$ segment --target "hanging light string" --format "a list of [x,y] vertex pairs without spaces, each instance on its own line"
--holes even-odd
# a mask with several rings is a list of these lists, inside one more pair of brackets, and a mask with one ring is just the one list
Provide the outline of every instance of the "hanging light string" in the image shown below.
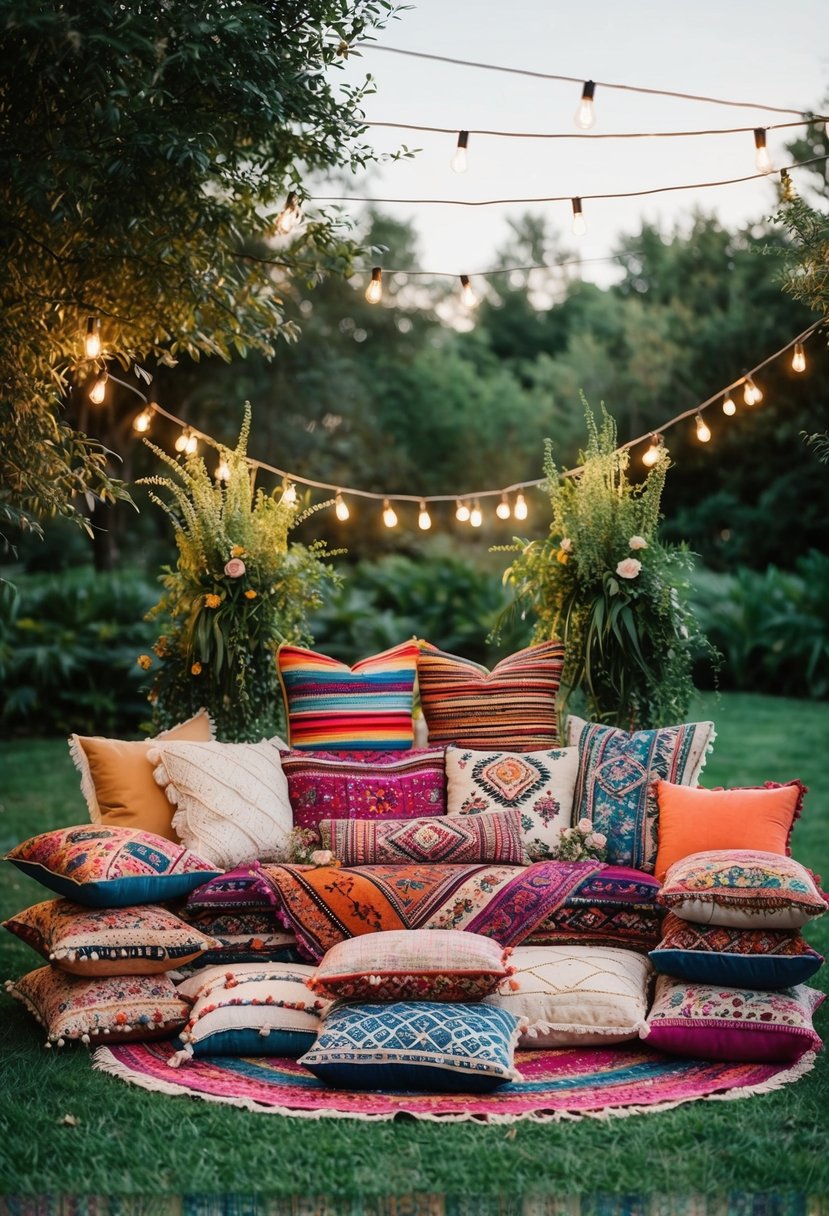
[[[360,52],[375,51],[466,67],[532,78],[581,85],[585,78],[561,75],[461,59],[366,42],[360,45]],[[629,92],[651,96],[661,96],[738,108],[760,109],[770,112],[803,116],[808,114],[802,109],[775,106],[760,102],[739,101],[689,93],[601,81],[591,82],[598,88]]]
[[[464,133],[468,136],[530,140],[599,140],[676,138],[738,134],[746,134],[755,130],[755,125],[751,126],[670,131],[628,132],[590,132],[582,131],[560,132],[526,132],[468,128]],[[360,126],[414,131],[428,134],[457,135],[459,128],[430,126],[411,123],[370,120],[364,120]],[[827,121],[827,116],[814,115],[789,122],[765,125],[764,129],[768,131],[789,129]]]

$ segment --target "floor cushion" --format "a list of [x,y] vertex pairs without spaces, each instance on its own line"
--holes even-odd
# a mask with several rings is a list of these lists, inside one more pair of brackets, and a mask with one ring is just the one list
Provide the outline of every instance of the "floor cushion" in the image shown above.
[[798,930],[751,929],[720,925],[699,925],[669,913],[664,921],[662,939],[649,956],[657,971],[694,982],[769,990],[794,986],[811,978],[823,964],[823,957],[806,942]]
[[676,862],[670,867],[658,898],[660,903],[681,918],[701,924],[729,925],[743,928],[788,930],[800,928],[826,911],[827,901],[810,872],[793,858],[755,850],[713,850],[697,853]]

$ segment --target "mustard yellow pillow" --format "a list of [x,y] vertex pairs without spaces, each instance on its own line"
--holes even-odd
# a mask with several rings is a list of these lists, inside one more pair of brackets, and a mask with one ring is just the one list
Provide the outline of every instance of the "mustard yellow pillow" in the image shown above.
[[172,816],[175,810],[153,778],[153,766],[147,758],[148,751],[160,739],[207,742],[214,738],[213,726],[207,711],[202,709],[190,719],[153,738],[137,741],[126,741],[94,736],[84,737],[74,734],[69,737],[70,753],[81,778],[81,790],[87,804],[91,821],[150,832],[178,843],[179,839],[172,827]]

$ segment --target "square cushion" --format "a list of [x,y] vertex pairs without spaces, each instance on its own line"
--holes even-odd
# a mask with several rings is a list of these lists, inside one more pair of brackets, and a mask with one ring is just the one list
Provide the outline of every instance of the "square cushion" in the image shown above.
[[824,994],[803,984],[776,992],[692,983],[661,974],[657,979],[652,1007],[642,1036],[657,1050],[703,1059],[765,1062],[795,1060],[806,1052],[819,1050],[823,1044],[812,1026],[812,1015],[824,998]]
[[655,875],[661,880],[674,862],[693,854],[708,850],[749,849],[782,854],[790,854],[789,843],[794,822],[800,813],[805,788],[798,780],[781,785],[770,783],[758,788],[714,789],[692,788],[661,780],[655,784],[659,810],[658,827],[658,849],[655,864]]
[[279,740],[263,740],[256,743],[208,742],[204,743],[174,742],[152,745],[147,756],[155,767],[153,775],[176,810],[172,820],[173,828],[186,846],[224,871],[253,860],[282,860],[286,858],[293,821],[286,779],[280,763]]
[[519,1077],[514,1065],[514,1051],[519,1029],[518,1020],[508,1012],[484,1004],[418,1001],[393,1003],[338,1003],[325,1012],[315,1045],[300,1059],[300,1063],[325,1083],[339,1088],[484,1093]]
[[278,964],[246,963],[228,966],[224,964],[201,970],[178,985],[179,994],[194,1002],[186,1025],[179,1036],[184,1049],[168,1061],[174,1068],[193,1056],[235,1055],[299,1056],[314,1043],[326,1002],[312,995],[305,984],[315,971],[311,965],[290,963]]
[[515,969],[511,977],[501,983],[495,994],[485,998],[486,1002],[508,1011],[528,1024],[518,1046],[530,1050],[573,1046],[603,1046],[638,1038],[644,1026],[648,1007],[649,984],[652,968],[646,956],[626,950],[599,946],[518,946],[509,960]]
[[408,820],[322,820],[319,826],[322,848],[330,850],[338,861],[345,865],[429,863],[463,864],[480,862],[522,865],[527,861],[519,814],[515,811],[503,811],[465,817],[434,816]]
[[826,911],[827,901],[808,870],[792,858],[776,854],[750,850],[712,850],[694,854],[670,866],[658,901],[683,919],[702,924],[730,925],[745,928],[787,930],[799,928]]
[[110,1041],[139,1040],[168,1037],[183,1026],[189,1013],[189,1004],[179,996],[171,980],[165,975],[144,975],[92,977],[74,976],[50,965],[28,973],[16,982],[7,981],[6,990],[19,1000],[47,1031],[47,1046],[64,1046],[67,1040],[91,1041],[102,1037]]
[[207,948],[199,960],[199,967],[233,963],[278,961],[289,962],[299,959],[295,934],[284,930],[279,925],[273,911],[241,910],[218,913],[210,909],[190,913],[186,909],[182,916],[194,929],[209,938],[213,944]]
[[222,874],[214,875],[190,892],[187,901],[187,914],[204,910],[211,910],[217,913],[230,911],[245,910],[269,911],[274,907],[276,900],[271,886],[264,875],[259,862],[252,862]]
[[213,738],[213,725],[206,710],[200,710],[194,717],[151,739],[126,741],[97,737],[85,737],[74,734],[69,737],[70,754],[81,778],[81,791],[87,803],[91,822],[148,831],[176,842],[177,838],[171,824],[172,808],[153,780],[152,767],[147,758],[147,752],[157,740],[208,741]]
[[429,1000],[454,1002],[478,1000],[494,990],[513,970],[505,964],[509,952],[492,939],[479,934],[455,930],[423,930],[380,931],[341,942],[327,952],[309,983],[312,992],[330,999],[385,1001]]
[[402,819],[446,814],[446,780],[443,748],[427,748],[401,752],[336,752],[290,751],[282,753],[281,762],[287,781],[295,826],[316,829],[322,819]]
[[572,717],[568,718],[568,742],[579,747],[579,765],[573,800],[573,823],[585,818],[607,838],[607,861],[612,865],[629,866],[648,872],[654,872],[658,842],[658,806],[654,786],[657,777],[681,785],[696,785],[715,736],[713,722],[696,723],[630,732]]
[[664,912],[657,900],[661,888],[654,876],[630,868],[604,865],[597,873],[590,873],[551,915],[541,922],[522,944],[527,945],[591,945],[612,946],[640,952],[652,949],[659,941]]
[[152,904],[110,909],[90,909],[63,898],[36,904],[4,922],[4,927],[64,971],[83,976],[149,974],[167,971],[199,958],[205,951],[219,944],[211,937],[191,927],[168,909]]
[[283,694],[290,746],[296,749],[375,750],[407,750],[413,746],[412,708],[418,649],[416,641],[412,640],[358,662],[351,667],[328,656],[290,644],[282,644],[277,655],[278,673]]
[[507,750],[515,752],[529,752],[556,747],[559,741],[556,705],[565,651],[561,643],[549,641],[522,650],[500,661],[491,671],[467,659],[441,651],[427,643],[422,644],[417,667],[419,691],[430,743],[482,750]]
[[519,812],[526,854],[534,860],[550,857],[559,837],[561,829],[571,825],[573,795],[578,768],[579,753],[576,747],[522,753],[493,751],[483,752],[449,746],[446,750],[447,808],[449,816],[476,815],[482,812],[513,810]]
[[649,956],[657,971],[697,983],[764,989],[768,990],[794,986],[811,978],[824,962],[823,957],[808,945],[799,932],[760,928],[754,929],[714,925],[703,926],[682,919],[670,912],[664,921],[662,940]]
[[27,875],[58,894],[84,905],[94,907],[117,907],[168,900],[187,893],[217,873],[217,868],[179,844],[143,831],[119,827],[82,825],[45,832],[20,844],[5,856]]

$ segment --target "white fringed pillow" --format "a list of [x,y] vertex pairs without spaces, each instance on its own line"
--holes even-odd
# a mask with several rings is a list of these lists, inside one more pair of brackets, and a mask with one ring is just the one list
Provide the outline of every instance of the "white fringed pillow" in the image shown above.
[[188,848],[225,871],[254,860],[285,861],[293,822],[287,782],[280,763],[279,748],[286,746],[277,738],[256,743],[163,743],[152,748],[149,753],[156,782],[165,789],[168,800],[177,808],[172,821],[174,829]]

